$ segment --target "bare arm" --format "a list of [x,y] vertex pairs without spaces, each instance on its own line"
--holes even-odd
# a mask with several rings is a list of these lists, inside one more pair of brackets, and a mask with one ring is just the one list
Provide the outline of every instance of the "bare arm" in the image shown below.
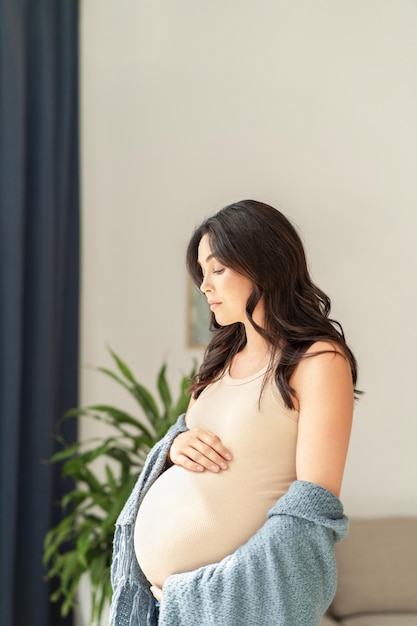
[[[291,379],[291,384],[295,391],[299,414],[299,426],[296,456],[296,465],[297,479],[318,484],[339,497],[347,454],[352,422],[354,395],[350,367],[346,358],[339,352],[330,352],[303,359],[297,367]],[[309,353],[323,350],[333,350],[333,346],[326,342],[317,342],[309,349]]]

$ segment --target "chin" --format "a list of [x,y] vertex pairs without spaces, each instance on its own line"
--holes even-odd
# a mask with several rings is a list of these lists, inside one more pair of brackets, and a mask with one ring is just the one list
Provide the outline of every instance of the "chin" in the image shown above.
[[237,322],[223,319],[220,319],[216,318],[216,322],[219,326],[224,327],[232,325]]

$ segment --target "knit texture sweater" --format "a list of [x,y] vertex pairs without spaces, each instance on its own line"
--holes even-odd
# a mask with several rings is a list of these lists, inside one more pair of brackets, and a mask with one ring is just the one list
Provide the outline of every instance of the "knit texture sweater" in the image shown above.
[[333,546],[347,534],[348,522],[339,499],[327,490],[315,484],[297,480],[269,511],[265,523],[244,545],[218,563],[202,567],[194,571],[169,576],[165,582],[159,616],[147,581],[137,562],[134,549],[134,525],[138,509],[147,491],[164,470],[168,452],[174,437],[187,429],[182,414],[165,436],[150,452],[145,465],[131,494],[116,523],[111,574],[113,593],[110,618],[113,626],[241,626],[317,626],[335,595],[337,574]]

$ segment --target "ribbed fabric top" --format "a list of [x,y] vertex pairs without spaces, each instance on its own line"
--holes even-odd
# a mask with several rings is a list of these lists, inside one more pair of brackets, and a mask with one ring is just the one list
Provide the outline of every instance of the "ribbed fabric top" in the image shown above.
[[273,380],[267,380],[260,400],[260,394],[266,369],[252,376],[242,379],[232,379],[228,372],[219,380],[205,389],[188,413],[186,420],[188,428],[205,428],[215,432],[232,452],[234,457],[227,470],[217,474],[206,471],[202,473],[192,472],[175,465],[163,473],[148,491],[139,509],[135,527],[135,549],[140,567],[151,582],[161,586],[170,574],[184,572],[219,561],[248,540],[265,522],[267,512],[286,491],[295,479],[295,456],[297,433],[297,413],[286,408]]

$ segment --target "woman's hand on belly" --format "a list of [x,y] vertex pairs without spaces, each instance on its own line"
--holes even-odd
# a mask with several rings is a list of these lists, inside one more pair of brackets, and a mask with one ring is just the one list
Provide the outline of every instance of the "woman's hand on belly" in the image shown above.
[[200,472],[207,470],[215,473],[224,470],[228,469],[228,462],[232,460],[232,454],[222,443],[219,437],[209,430],[208,429],[191,429],[178,435],[174,440],[169,451],[169,458],[172,463],[192,471]]

